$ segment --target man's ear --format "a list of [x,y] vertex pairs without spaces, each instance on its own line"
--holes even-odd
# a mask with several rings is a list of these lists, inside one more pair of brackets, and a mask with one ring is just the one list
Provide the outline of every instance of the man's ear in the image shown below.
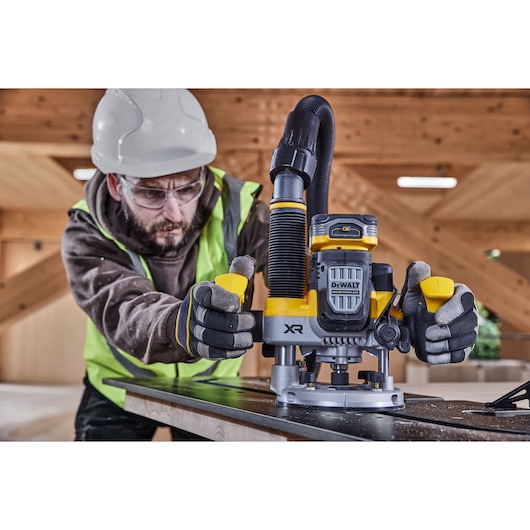
[[106,174],[106,178],[108,190],[110,194],[113,199],[119,202],[122,200],[121,195],[118,189],[120,183],[116,175],[112,173]]

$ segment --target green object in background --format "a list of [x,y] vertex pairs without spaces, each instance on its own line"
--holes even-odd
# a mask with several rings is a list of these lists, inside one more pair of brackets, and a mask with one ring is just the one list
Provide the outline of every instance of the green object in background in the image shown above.
[[475,346],[469,355],[469,359],[480,360],[492,360],[500,358],[500,343],[499,320],[497,316],[486,308],[478,300],[476,302],[479,318],[479,327],[478,338]]

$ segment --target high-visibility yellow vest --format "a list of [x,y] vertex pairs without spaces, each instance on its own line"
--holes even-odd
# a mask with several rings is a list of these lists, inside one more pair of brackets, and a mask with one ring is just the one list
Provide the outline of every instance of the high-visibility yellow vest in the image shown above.
[[[159,363],[145,364],[133,356],[109,344],[90,319],[88,317],[84,353],[88,379],[95,388],[113,402],[123,408],[125,399],[125,390],[104,384],[102,380],[107,378],[134,377],[192,377],[200,375],[207,375],[217,377],[232,377],[238,374],[243,358],[214,361],[202,359],[194,363],[183,363],[173,364]],[[228,265],[237,253],[237,238],[248,216],[254,200],[261,186],[252,182],[244,182],[228,175],[222,170],[210,167],[215,177],[214,184],[222,193],[200,235],[195,281],[213,281],[217,275],[228,272]],[[116,244],[120,249],[129,254],[137,272],[153,281],[152,276],[143,257],[129,250],[98,225],[102,234]],[[90,213],[86,202],[84,198],[73,207]]]

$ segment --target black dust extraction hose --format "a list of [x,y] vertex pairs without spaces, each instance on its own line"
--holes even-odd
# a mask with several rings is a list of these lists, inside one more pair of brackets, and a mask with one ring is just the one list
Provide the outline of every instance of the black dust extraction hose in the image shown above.
[[[307,284],[306,271],[307,229],[314,214],[327,213],[329,178],[334,147],[335,130],[333,112],[328,102],[320,96],[311,95],[300,100],[288,117],[286,123],[283,136],[272,157],[270,175],[274,188],[271,203],[271,217],[269,235],[268,283],[271,297],[292,298],[304,299]],[[307,208],[304,199],[304,192],[307,188]]]

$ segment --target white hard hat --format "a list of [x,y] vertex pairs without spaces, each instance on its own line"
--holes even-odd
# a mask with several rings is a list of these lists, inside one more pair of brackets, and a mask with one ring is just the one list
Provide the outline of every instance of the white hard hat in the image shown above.
[[91,148],[91,155],[94,165],[104,173],[117,173],[142,178],[152,178],[190,170],[211,163],[216,155],[216,143],[214,135],[209,128],[205,114],[197,99],[187,89],[108,89],[98,104],[93,119],[93,144]]

